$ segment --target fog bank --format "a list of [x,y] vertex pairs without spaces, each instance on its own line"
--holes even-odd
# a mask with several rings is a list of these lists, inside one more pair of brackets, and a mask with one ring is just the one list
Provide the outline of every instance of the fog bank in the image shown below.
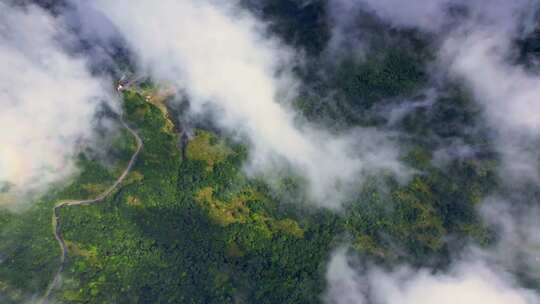
[[60,44],[62,40],[70,37],[61,21],[53,17],[38,7],[15,8],[0,2],[0,93],[0,154],[0,205],[20,203],[36,194],[42,194],[50,186],[72,175],[76,170],[73,158],[92,134],[93,117],[101,102],[109,99],[107,87],[103,81],[91,75],[84,59],[72,57],[65,52]]
[[332,207],[338,206],[347,188],[355,186],[365,173],[373,172],[383,169],[405,176],[397,158],[397,149],[387,135],[369,130],[354,130],[347,134],[336,135],[301,124],[288,105],[295,96],[298,83],[291,70],[293,60],[301,60],[295,52],[267,33],[265,25],[235,4],[218,4],[212,1],[179,1],[165,0],[158,3],[142,0],[132,1],[122,0],[118,1],[94,1],[94,7],[108,17],[119,30],[138,57],[140,66],[156,80],[173,83],[189,97],[193,111],[197,113],[212,112],[218,125],[228,132],[247,138],[251,146],[250,159],[247,172],[254,175],[270,172],[278,167],[289,166],[308,180],[311,198],[321,205]]
[[361,273],[354,265],[354,259],[348,256],[346,249],[338,249],[331,258],[327,270],[327,290],[324,296],[325,302],[331,304],[365,304],[369,303],[388,304],[402,303],[407,304],[452,304],[456,303],[465,304],[490,303],[497,304],[531,304],[540,303],[540,298],[537,292],[520,287],[515,279],[510,273],[502,272],[498,269],[493,269],[490,264],[471,253],[472,257],[455,263],[447,272],[434,272],[429,269],[416,270],[406,266],[402,266],[390,271],[374,266],[369,266]]

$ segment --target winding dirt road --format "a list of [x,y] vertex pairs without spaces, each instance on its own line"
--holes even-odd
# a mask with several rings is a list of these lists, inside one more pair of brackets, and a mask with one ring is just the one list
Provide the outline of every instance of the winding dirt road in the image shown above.
[[56,204],[53,209],[52,221],[53,233],[61,249],[60,262],[59,268],[56,272],[41,301],[42,304],[48,304],[51,292],[58,287],[65,264],[66,257],[68,252],[65,241],[62,235],[59,216],[59,210],[64,207],[71,206],[88,205],[101,202],[119,186],[130,172],[143,146],[143,142],[137,133],[132,129],[122,120],[121,121],[123,125],[133,136],[136,140],[137,144],[137,148],[130,160],[126,168],[118,178],[115,183],[97,197],[92,199],[73,201],[72,200],[66,201],[62,201]]

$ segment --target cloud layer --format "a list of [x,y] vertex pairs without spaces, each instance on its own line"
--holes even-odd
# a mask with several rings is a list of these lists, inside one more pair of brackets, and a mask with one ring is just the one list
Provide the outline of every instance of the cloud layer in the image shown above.
[[61,22],[37,7],[15,8],[0,2],[0,93],[0,167],[0,182],[4,191],[0,198],[2,204],[17,202],[28,194],[40,194],[49,186],[71,175],[75,170],[73,157],[80,147],[91,135],[92,120],[100,102],[108,99],[104,84],[88,72],[85,60],[69,56],[59,44],[63,36],[68,36]]
[[502,174],[511,180],[516,178],[540,181],[539,171],[540,161],[536,153],[540,128],[540,77],[515,64],[515,41],[535,29],[539,8],[537,1],[527,0],[508,1],[500,0],[489,1],[433,0],[406,2],[395,0],[363,0],[357,1],[333,0],[329,3],[335,7],[347,7],[347,10],[341,10],[343,17],[333,17],[337,20],[347,20],[359,10],[370,12],[395,27],[415,29],[436,35],[434,46],[437,50],[437,70],[445,72],[465,85],[472,93],[484,111],[484,117],[493,132],[497,148],[503,158],[503,167]]
[[465,304],[487,303],[500,304],[533,304],[540,303],[540,296],[534,291],[519,287],[510,274],[492,269],[485,261],[472,259],[459,262],[452,266],[449,271],[442,273],[434,273],[428,269],[416,270],[406,267],[402,267],[389,272],[377,267],[370,267],[366,272],[360,273],[352,266],[351,259],[347,257],[345,250],[341,249],[334,253],[330,261],[327,271],[328,288],[325,297],[326,303],[337,304],[363,304],[367,303],[390,304],[400,303],[405,304],[452,304],[456,303]]
[[355,15],[355,11],[362,10],[373,14],[399,27],[419,27],[432,29],[440,29],[444,24],[447,18],[441,18],[445,10],[451,2],[461,2],[460,0],[456,1],[448,0],[421,0],[411,1],[389,0],[330,0],[329,5],[332,9],[341,8],[335,13],[340,15],[335,17],[336,23],[334,24],[340,25],[344,22],[350,22],[351,15]]
[[[349,5],[349,15],[359,10],[371,12],[394,27],[414,29],[436,35],[432,45],[436,50],[437,57],[433,68],[446,74],[467,88],[481,107],[484,119],[491,131],[492,139],[502,161],[500,175],[503,181],[503,188],[509,189],[510,194],[501,194],[483,201],[480,213],[486,222],[496,229],[498,241],[493,247],[478,249],[472,245],[462,257],[456,254],[453,265],[445,272],[428,269],[413,269],[405,265],[388,272],[376,266],[367,266],[367,271],[360,272],[343,249],[336,250],[329,263],[327,273],[328,288],[325,299],[327,303],[406,303],[502,303],[523,304],[540,303],[538,292],[521,287],[518,275],[538,282],[539,254],[537,193],[532,190],[539,183],[540,163],[538,153],[540,146],[540,76],[517,62],[515,41],[530,33],[538,25],[535,20],[539,7],[538,2],[526,0],[510,1],[475,1],[445,0],[405,2],[397,0],[364,0],[356,1],[334,0],[335,5]],[[523,186],[532,181],[531,187]]]
[[296,123],[295,116],[287,105],[295,95],[297,83],[291,72],[292,60],[298,59],[292,51],[268,35],[264,26],[250,14],[233,4],[216,4],[210,1],[178,1],[164,0],[157,3],[142,0],[132,1],[122,0],[118,1],[94,1],[94,7],[108,17],[117,27],[136,54],[143,69],[155,79],[173,83],[189,96],[193,111],[199,113],[211,108],[218,125],[228,131],[248,138],[252,146],[249,172],[256,174],[270,171],[285,161],[309,180],[312,198],[324,206],[335,206],[339,200],[336,196],[363,172],[380,169],[400,171],[400,166],[397,161],[397,151],[383,134],[362,129],[356,137],[365,136],[362,144],[377,145],[380,150],[389,152],[380,153],[371,146],[358,148],[358,142],[351,136],[337,136]]

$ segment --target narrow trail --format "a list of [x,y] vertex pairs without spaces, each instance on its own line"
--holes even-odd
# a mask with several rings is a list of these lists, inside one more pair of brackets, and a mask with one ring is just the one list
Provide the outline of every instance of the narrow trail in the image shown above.
[[41,301],[42,304],[48,304],[51,292],[58,287],[63,269],[64,271],[66,257],[68,252],[65,241],[62,235],[59,216],[59,210],[64,207],[69,206],[73,206],[88,205],[101,202],[119,186],[130,172],[143,146],[143,142],[137,133],[132,129],[122,120],[121,121],[123,125],[133,136],[136,140],[137,144],[137,148],[130,160],[126,168],[112,186],[95,198],[83,200],[72,200],[62,201],[56,204],[53,209],[52,222],[53,232],[61,250],[60,261],[59,267],[45,293]]

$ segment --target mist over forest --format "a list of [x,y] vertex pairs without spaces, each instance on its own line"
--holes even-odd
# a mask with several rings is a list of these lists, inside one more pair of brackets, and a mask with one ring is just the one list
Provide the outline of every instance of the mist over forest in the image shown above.
[[540,5],[537,0],[237,0],[233,1],[193,0],[0,0],[0,303],[198,303],[447,304],[453,303],[540,304]]

